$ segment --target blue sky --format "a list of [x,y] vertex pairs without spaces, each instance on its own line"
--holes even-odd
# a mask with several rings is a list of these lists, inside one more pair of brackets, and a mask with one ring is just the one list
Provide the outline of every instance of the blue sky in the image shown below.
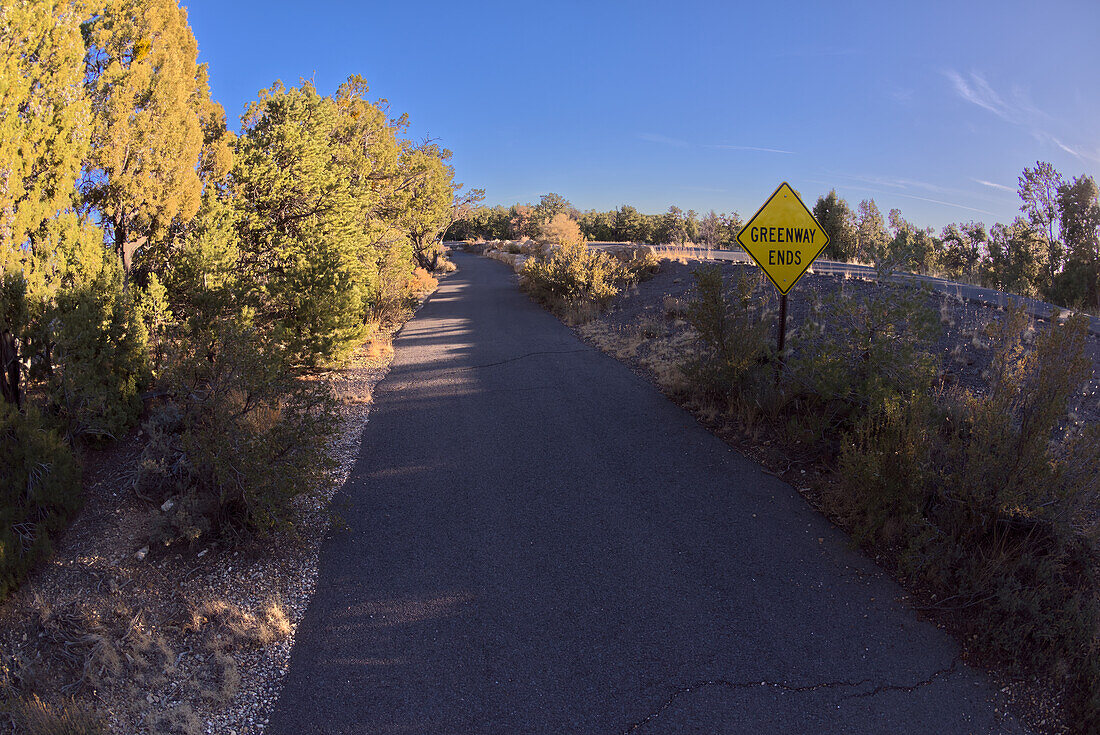
[[431,136],[453,151],[457,180],[486,189],[488,204],[536,201],[541,193],[557,191],[582,209],[609,209],[627,202],[646,212],[665,211],[670,204],[703,212],[712,209],[751,215],[782,180],[787,180],[811,203],[833,187],[853,205],[873,196],[884,214],[895,206],[917,225],[939,227],[954,220],[1009,221],[1018,214],[1017,179],[1022,168],[1046,159],[1067,177],[1100,170],[1100,40],[1100,2],[911,2],[823,3],[617,2],[541,3],[415,2],[227,2],[223,0],[185,0],[202,59],[210,64],[213,93],[235,123],[248,101],[278,78],[290,85],[306,76],[327,94],[353,72],[369,80],[372,97],[387,98],[394,112],[408,112],[414,137]]

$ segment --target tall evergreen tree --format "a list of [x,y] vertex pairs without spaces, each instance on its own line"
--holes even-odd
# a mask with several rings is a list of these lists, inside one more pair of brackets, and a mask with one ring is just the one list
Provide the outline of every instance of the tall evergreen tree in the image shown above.
[[826,195],[819,197],[813,208],[813,214],[830,239],[822,256],[828,259],[845,262],[855,257],[857,252],[856,237],[853,214],[846,201],[833,189]]
[[401,176],[404,180],[395,199],[396,217],[400,227],[406,232],[418,264],[430,272],[438,267],[442,251],[437,239],[441,232],[451,224],[454,197],[453,170],[446,162],[451,152],[439,148],[432,143],[419,146],[408,146],[401,154]]
[[1100,310],[1100,221],[1100,207],[1097,185],[1091,176],[1082,175],[1060,186],[1057,193],[1057,202],[1060,215],[1061,233],[1064,239],[1069,262],[1080,272],[1086,292],[1079,295],[1079,299]]
[[877,264],[885,258],[887,247],[891,239],[886,229],[885,222],[879,209],[874,199],[861,201],[858,208],[858,216],[856,222],[856,253],[858,257],[868,262]]
[[0,394],[8,403],[21,403],[22,364],[28,362],[27,343],[42,336],[47,308],[67,265],[65,254],[73,238],[87,237],[73,213],[74,185],[89,146],[88,103],[82,84],[84,47],[80,30],[82,4],[60,0],[27,3],[2,0],[0,7],[0,163],[0,289]]
[[[85,206],[97,212],[128,272],[138,249],[165,231],[175,217],[187,221],[198,211],[202,190],[201,172],[226,168],[226,149],[216,130],[221,110],[210,98],[205,66],[197,64],[197,45],[184,12],[174,0],[108,0],[87,26],[86,80],[92,104],[92,146],[82,187]],[[206,146],[214,147],[203,160]]]

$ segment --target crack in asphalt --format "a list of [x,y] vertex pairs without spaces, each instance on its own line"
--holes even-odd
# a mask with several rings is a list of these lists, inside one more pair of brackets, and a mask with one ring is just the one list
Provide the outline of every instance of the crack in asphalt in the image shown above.
[[[872,683],[872,678],[856,681],[836,681],[797,686],[785,682],[757,681],[736,682],[720,679],[701,681],[674,691],[662,705],[644,718],[631,725],[624,731],[624,735],[628,735],[635,732],[657,718],[679,698],[694,691],[711,687],[720,687],[732,690],[768,687],[792,693],[803,693],[831,689],[860,687]],[[882,684],[867,691],[848,694],[845,699],[872,697],[885,692],[897,691],[910,693],[931,684],[939,678],[951,675],[957,670],[960,661],[957,657],[950,666],[937,670],[925,679],[913,684]]]
[[571,354],[587,352],[592,348],[586,348],[556,351],[537,351],[495,362],[457,368],[447,372],[458,372],[493,367],[525,359],[533,356],[544,355]]

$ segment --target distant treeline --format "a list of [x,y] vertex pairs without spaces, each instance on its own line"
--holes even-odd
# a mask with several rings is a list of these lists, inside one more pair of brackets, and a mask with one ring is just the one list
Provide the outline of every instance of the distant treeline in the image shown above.
[[[1067,180],[1047,162],[1037,162],[1034,168],[1025,168],[1018,180],[1022,215],[1009,224],[986,225],[976,221],[953,223],[938,231],[918,227],[904,218],[900,210],[892,209],[885,218],[873,199],[864,200],[854,209],[834,191],[818,197],[812,211],[831,239],[822,257],[835,261],[872,263],[880,268],[940,275],[1024,295],[1038,297],[1067,306],[1100,312],[1100,206],[1096,182],[1086,174]],[[692,243],[717,248],[732,248],[744,221],[738,213],[720,214],[712,210],[704,215],[674,206],[662,214],[644,214],[628,204],[611,211],[580,211],[557,193],[544,194],[539,203],[477,208],[445,233],[450,239],[511,239],[540,236],[549,220],[563,213],[575,221],[586,240],[681,244]]]

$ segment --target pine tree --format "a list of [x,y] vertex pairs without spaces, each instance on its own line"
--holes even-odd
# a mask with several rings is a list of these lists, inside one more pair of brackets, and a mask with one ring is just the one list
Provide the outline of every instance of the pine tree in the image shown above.
[[402,177],[408,182],[395,198],[399,226],[407,233],[415,257],[419,265],[430,272],[437,269],[442,252],[437,242],[438,235],[451,223],[454,196],[453,169],[445,162],[450,156],[450,152],[429,144],[421,146],[409,147],[401,155]]

